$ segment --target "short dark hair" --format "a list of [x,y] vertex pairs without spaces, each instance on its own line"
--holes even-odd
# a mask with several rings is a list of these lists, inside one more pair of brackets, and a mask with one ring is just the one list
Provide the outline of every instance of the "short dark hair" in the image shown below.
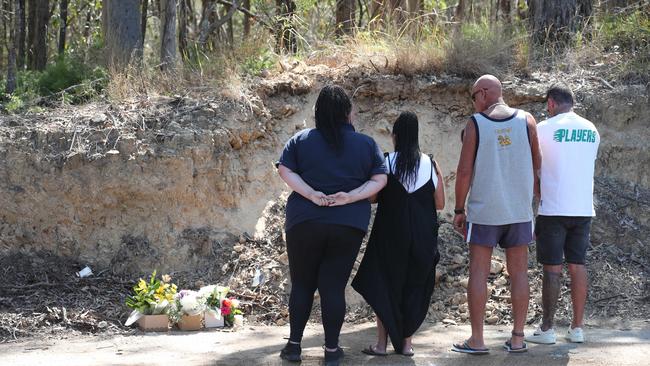
[[341,127],[348,122],[352,106],[351,102],[345,91],[339,85],[327,85],[321,89],[315,107],[315,119],[316,129],[320,131],[329,145],[338,150],[342,147],[343,141]]
[[557,103],[563,105],[569,105],[573,106],[575,102],[574,94],[570,88],[564,83],[557,83],[552,86],[546,93],[546,100],[552,99]]

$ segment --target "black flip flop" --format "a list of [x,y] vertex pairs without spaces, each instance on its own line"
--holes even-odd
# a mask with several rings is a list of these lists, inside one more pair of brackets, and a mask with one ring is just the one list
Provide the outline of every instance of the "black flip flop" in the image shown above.
[[389,353],[385,352],[384,353],[376,351],[376,349],[371,345],[362,350],[362,353],[373,356],[387,356],[388,354]]
[[523,353],[528,351],[528,348],[526,343],[524,342],[522,346],[522,347],[517,348],[513,348],[510,341],[508,341],[510,340],[506,341],[503,347],[507,352],[512,353]]
[[489,349],[486,348],[482,349],[477,349],[473,348],[469,345],[467,341],[465,341],[461,344],[453,344],[451,350],[456,352],[477,355],[485,355],[489,354]]
[[414,351],[413,347],[410,347],[408,351],[402,351],[401,355],[408,357],[413,357],[414,355]]

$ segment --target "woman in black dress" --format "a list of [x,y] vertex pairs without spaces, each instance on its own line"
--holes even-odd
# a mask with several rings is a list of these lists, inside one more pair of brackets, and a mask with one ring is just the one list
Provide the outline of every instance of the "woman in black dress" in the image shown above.
[[387,337],[390,337],[395,352],[408,356],[414,355],[410,339],[426,317],[434,287],[436,265],[439,259],[437,247],[438,226],[436,209],[444,209],[444,183],[437,163],[420,152],[418,140],[418,121],[415,113],[403,112],[394,124],[392,135],[395,151],[385,156],[389,172],[387,186],[377,195],[378,206],[372,230],[363,260],[352,285],[372,307],[377,317],[378,342],[362,351],[372,355],[386,355]]

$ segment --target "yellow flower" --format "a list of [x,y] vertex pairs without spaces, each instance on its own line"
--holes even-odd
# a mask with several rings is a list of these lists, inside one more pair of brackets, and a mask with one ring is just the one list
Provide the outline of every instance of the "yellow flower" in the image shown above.
[[146,291],[147,287],[147,283],[142,279],[140,279],[137,286],[137,290],[142,291]]

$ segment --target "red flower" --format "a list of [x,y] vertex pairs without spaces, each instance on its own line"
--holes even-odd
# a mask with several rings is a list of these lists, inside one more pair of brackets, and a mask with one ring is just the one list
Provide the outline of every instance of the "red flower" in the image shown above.
[[229,309],[230,309],[230,308],[232,304],[231,305],[231,300],[226,298],[222,302],[222,308],[225,307]]
[[231,308],[229,307],[222,307],[221,310],[221,314],[225,316],[230,314],[231,312]]

